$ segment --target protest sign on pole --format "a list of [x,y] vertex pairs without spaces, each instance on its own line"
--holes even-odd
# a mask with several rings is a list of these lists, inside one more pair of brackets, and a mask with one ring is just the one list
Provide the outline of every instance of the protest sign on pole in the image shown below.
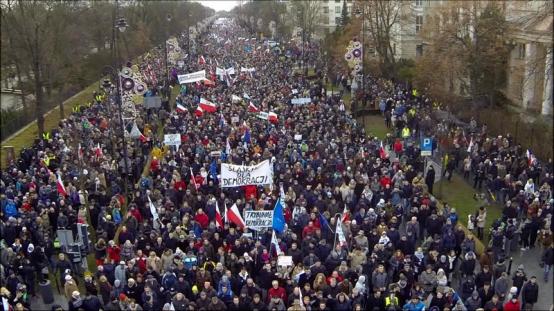
[[181,135],[179,134],[165,134],[164,137],[164,143],[165,145],[174,146],[179,146],[181,143]]
[[259,230],[265,228],[269,228],[272,226],[273,210],[263,211],[250,211],[244,211],[244,220],[247,228],[254,230]]
[[296,105],[300,105],[307,104],[311,102],[311,98],[307,97],[305,98],[295,98],[291,99],[291,104]]
[[222,163],[221,170],[221,180],[220,184],[222,188],[229,187],[233,187],[249,185],[267,185],[273,183],[273,171],[272,166],[269,160],[266,160],[254,166],[236,165]]
[[203,70],[191,73],[182,75],[178,75],[178,79],[180,84],[191,83],[201,81],[206,79],[206,71],[204,70]]

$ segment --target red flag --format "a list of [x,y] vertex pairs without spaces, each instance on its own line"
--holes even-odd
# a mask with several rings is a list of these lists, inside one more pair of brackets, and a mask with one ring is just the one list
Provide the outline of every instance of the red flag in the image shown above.
[[220,213],[217,201],[216,202],[216,210],[215,221],[216,219],[215,225],[216,223],[216,228],[223,228],[223,226],[224,226],[222,217]]
[[144,135],[141,133],[139,137],[139,139],[142,143],[146,143],[148,140],[148,138]]
[[206,63],[205,58],[201,55],[200,57],[199,55],[198,63],[200,64],[204,64]]
[[197,117],[202,117],[203,115],[203,110],[199,105],[195,111],[196,118]]
[[272,123],[278,123],[278,116],[277,114],[273,112],[269,112],[268,115],[268,121]]
[[194,186],[197,191],[200,187],[200,183],[198,183],[197,184],[196,179],[193,173],[192,168],[190,169],[191,175],[191,181],[190,183],[194,185]]
[[342,222],[345,222],[350,221],[350,212],[346,205],[347,204],[345,204],[342,215]]
[[57,174],[57,189],[59,194],[65,197],[67,196],[67,193],[62,180],[60,174]]
[[207,80],[203,80],[204,85],[209,86],[215,86],[215,82],[211,81],[213,80],[205,79]]
[[382,159],[384,159],[388,157],[389,156],[385,149],[383,145],[383,143],[381,140],[379,152],[381,160]]
[[246,226],[244,221],[235,203],[230,209],[227,210],[227,218],[230,222],[234,223],[241,228],[245,228]]
[[98,142],[96,149],[95,147],[95,154],[96,158],[100,158],[102,155],[102,150]]
[[255,113],[260,112],[260,109],[257,107],[251,102],[249,103],[248,112],[252,112]]
[[201,98],[200,101],[199,107],[201,107],[203,111],[205,111],[209,113],[212,113],[217,111],[217,105],[203,98]]

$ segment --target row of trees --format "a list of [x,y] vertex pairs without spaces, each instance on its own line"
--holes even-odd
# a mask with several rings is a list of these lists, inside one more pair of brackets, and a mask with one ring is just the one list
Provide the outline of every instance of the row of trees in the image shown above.
[[[114,48],[115,22],[117,18],[124,17],[129,25],[128,30],[120,37],[118,57],[124,61],[131,60],[155,46],[163,43],[168,36],[180,33],[207,17],[214,14],[214,11],[194,2],[154,1],[125,1],[120,4],[115,1],[51,1],[29,0],[5,0],[0,3],[1,15],[1,57],[2,79],[13,78],[17,81],[15,89],[22,89],[24,94],[34,94],[35,100],[32,106],[22,97],[25,112],[30,108],[34,109],[40,135],[44,130],[44,112],[68,96],[77,92],[102,76],[102,66],[114,64]],[[167,14],[172,14],[171,22],[167,21]],[[60,111],[63,118],[63,108],[60,103]]]

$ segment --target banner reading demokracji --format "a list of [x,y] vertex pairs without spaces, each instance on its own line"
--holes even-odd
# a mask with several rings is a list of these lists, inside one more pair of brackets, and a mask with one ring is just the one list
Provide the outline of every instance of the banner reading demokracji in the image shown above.
[[222,188],[229,187],[234,187],[248,185],[265,185],[273,183],[273,171],[272,166],[269,160],[266,160],[254,166],[235,165],[223,163],[221,167],[221,177],[220,184]]

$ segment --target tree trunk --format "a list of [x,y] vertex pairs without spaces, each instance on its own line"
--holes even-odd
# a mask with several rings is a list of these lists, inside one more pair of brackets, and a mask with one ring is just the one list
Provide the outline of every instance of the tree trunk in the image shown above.
[[39,43],[39,30],[37,25],[35,28],[35,36],[34,41],[35,49],[33,65],[34,79],[35,84],[36,104],[35,115],[37,120],[38,134],[39,139],[41,139],[44,132],[44,105],[43,84],[41,80],[40,56]]

